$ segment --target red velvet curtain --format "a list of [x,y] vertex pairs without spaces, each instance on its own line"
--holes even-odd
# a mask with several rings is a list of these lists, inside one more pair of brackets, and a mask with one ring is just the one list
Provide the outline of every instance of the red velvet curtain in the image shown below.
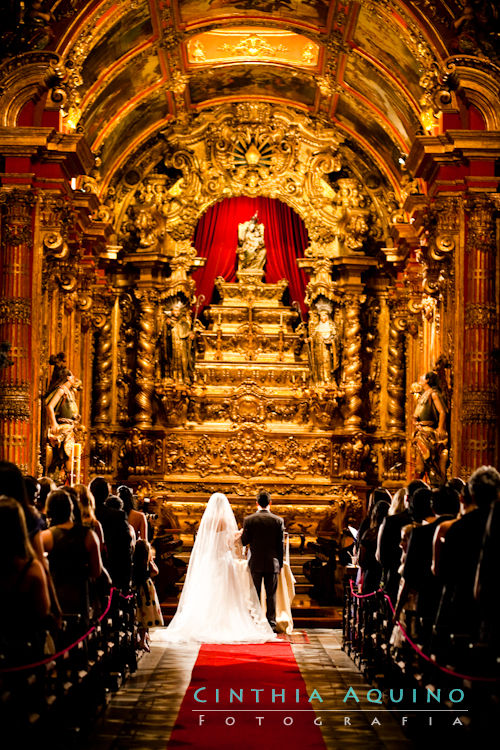
[[205,305],[210,303],[214,287],[215,277],[221,276],[228,281],[236,281],[238,224],[247,221],[257,210],[259,222],[265,224],[264,237],[267,253],[264,281],[274,283],[284,278],[289,282],[290,301],[297,300],[304,309],[303,302],[307,280],[303,270],[298,268],[296,259],[304,256],[304,251],[309,243],[307,231],[301,218],[286,204],[278,200],[261,197],[236,197],[223,200],[210,208],[201,218],[196,228],[193,240],[193,244],[199,256],[208,258],[204,268],[197,270],[193,275],[196,285],[196,293],[205,295]]

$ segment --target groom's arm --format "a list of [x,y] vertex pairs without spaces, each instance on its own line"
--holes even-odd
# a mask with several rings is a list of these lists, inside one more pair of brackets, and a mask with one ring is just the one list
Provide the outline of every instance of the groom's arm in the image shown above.
[[249,543],[250,539],[249,531],[247,521],[245,518],[243,525],[243,529],[241,537],[241,542],[243,546],[245,546]]
[[279,561],[280,571],[283,566],[283,544],[284,526],[284,522],[281,518],[278,528],[277,541],[277,556]]

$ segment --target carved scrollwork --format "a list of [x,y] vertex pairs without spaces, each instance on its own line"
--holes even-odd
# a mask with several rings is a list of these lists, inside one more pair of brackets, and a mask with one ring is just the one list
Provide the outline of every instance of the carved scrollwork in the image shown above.
[[427,294],[437,296],[441,294],[452,271],[453,254],[457,245],[460,225],[460,216],[463,209],[463,203],[461,198],[448,196],[435,201],[432,208],[427,211],[425,223],[425,240],[421,243],[420,252],[420,258],[423,262],[424,266],[423,288]]
[[232,475],[249,478],[265,474],[271,478],[280,476],[294,478],[299,475],[309,473],[318,477],[329,476],[331,469],[331,447],[328,440],[292,437],[271,438],[259,425],[244,424],[236,428],[235,433],[229,437],[205,434],[199,437],[171,435],[165,439],[165,469],[172,473],[186,472],[198,474],[201,478],[209,475]]

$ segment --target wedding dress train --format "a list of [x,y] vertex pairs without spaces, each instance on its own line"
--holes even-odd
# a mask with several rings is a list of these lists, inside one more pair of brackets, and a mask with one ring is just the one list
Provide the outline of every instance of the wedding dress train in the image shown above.
[[223,493],[215,493],[210,499],[202,519],[191,555],[185,581],[175,616],[167,628],[154,630],[151,639],[164,642],[247,643],[260,643],[275,640],[277,636],[273,632],[262,611],[246,560],[242,557],[241,545],[237,540],[237,525],[229,502]]

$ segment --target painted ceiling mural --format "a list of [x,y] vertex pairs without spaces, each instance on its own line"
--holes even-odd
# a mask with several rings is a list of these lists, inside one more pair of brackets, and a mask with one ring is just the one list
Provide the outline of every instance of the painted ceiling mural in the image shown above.
[[433,133],[439,126],[441,94],[452,97],[452,77],[446,65],[458,55],[486,57],[498,65],[498,41],[492,32],[499,17],[496,2],[456,0],[279,0],[36,0],[22,3],[11,2],[12,9],[0,34],[0,44],[4,59],[27,50],[57,53],[59,60],[55,70],[61,93],[63,129],[68,133],[84,133],[97,161],[93,176],[96,191],[103,195],[119,175],[131,170],[143,151],[159,141],[166,126],[173,123],[187,130],[206,109],[243,101],[262,101],[293,108],[334,129],[351,144],[367,174],[375,174],[394,186],[401,181],[406,156],[417,133]]

